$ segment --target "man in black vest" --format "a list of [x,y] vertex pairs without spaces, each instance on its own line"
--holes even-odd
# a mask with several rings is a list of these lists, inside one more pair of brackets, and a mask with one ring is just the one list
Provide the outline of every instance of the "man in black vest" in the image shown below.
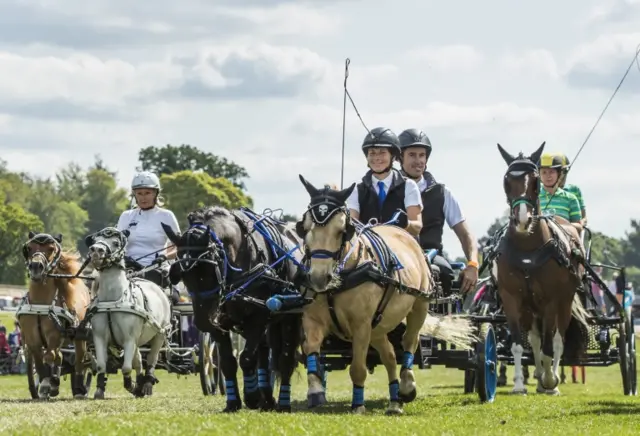
[[417,238],[422,227],[422,220],[420,214],[422,210],[422,202],[419,189],[415,181],[404,178],[398,170],[392,168],[393,161],[399,159],[400,151],[398,137],[389,128],[379,127],[371,130],[363,140],[362,148],[370,169],[348,199],[346,203],[352,217],[366,223],[372,218],[376,218],[378,223],[385,223],[392,220],[398,209],[403,211],[396,222],[392,223],[406,230]]
[[432,150],[432,146],[428,137],[421,129],[407,129],[399,135],[401,154],[401,159],[403,174],[416,182],[420,190],[423,205],[422,216],[422,228],[420,234],[420,244],[423,249],[437,249],[438,251],[433,263],[439,267],[443,289],[446,293],[450,293],[453,272],[449,263],[442,255],[442,235],[445,222],[457,235],[468,262],[462,273],[461,291],[465,293],[474,288],[478,279],[478,254],[476,242],[467,225],[458,203],[449,190],[442,184],[438,183],[430,172],[426,171],[427,162]]

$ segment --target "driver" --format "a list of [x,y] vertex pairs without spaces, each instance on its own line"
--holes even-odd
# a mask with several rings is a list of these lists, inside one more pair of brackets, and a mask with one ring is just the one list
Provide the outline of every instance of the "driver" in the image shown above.
[[422,229],[420,233],[420,244],[423,249],[437,249],[438,253],[433,260],[433,264],[439,267],[443,290],[446,294],[450,293],[454,274],[450,264],[443,256],[442,236],[445,222],[455,233],[459,240],[468,262],[466,268],[462,271],[461,292],[465,293],[474,288],[478,279],[478,255],[477,244],[467,224],[458,202],[446,186],[437,182],[431,173],[425,170],[433,147],[424,131],[417,129],[408,129],[399,134],[402,170],[405,175],[416,182],[421,192],[422,203],[424,207],[422,213]]
[[[121,231],[128,229],[130,233],[126,246],[125,259],[126,267],[138,270],[151,265],[160,265],[164,263],[162,267],[145,272],[141,277],[153,282],[164,289],[170,286],[167,279],[169,266],[166,260],[176,258],[176,247],[165,248],[171,243],[161,225],[162,222],[171,227],[175,233],[179,233],[179,225],[173,212],[162,207],[161,188],[159,179],[154,173],[144,171],[135,175],[131,183],[132,195],[136,204],[135,208],[124,211],[118,220],[117,229]],[[179,294],[176,288],[172,288],[172,303],[177,304],[179,300]]]
[[366,136],[362,144],[362,150],[367,160],[369,170],[346,201],[352,217],[364,223],[375,217],[378,223],[385,223],[391,221],[399,208],[402,212],[394,224],[406,230],[414,236],[418,237],[422,228],[421,212],[423,207],[419,189],[414,180],[404,178],[400,172],[392,167],[394,159],[399,159],[400,153],[400,144],[397,136],[390,129],[383,127],[378,127],[371,130]]
[[541,156],[539,164],[540,177],[542,188],[539,193],[540,209],[541,213],[563,218],[577,229],[580,235],[582,231],[582,215],[579,202],[575,195],[559,187],[560,178],[563,166],[563,158],[559,155],[550,153],[546,153]]
[[585,205],[581,190],[577,185],[573,184],[566,184],[567,175],[570,168],[570,162],[567,156],[563,154],[559,154],[562,159],[563,164],[562,171],[559,182],[559,187],[570,193],[574,194],[578,200],[580,206],[582,218],[581,222],[583,226],[587,226],[587,217]]

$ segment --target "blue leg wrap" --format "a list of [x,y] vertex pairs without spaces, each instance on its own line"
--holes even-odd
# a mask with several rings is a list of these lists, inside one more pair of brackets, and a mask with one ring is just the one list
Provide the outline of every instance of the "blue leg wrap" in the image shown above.
[[319,369],[318,355],[317,353],[313,353],[307,356],[307,370],[308,374],[313,374],[318,375],[320,374]]
[[395,380],[389,384],[389,389],[390,401],[393,402],[399,402],[399,380]]
[[402,365],[402,369],[412,369],[412,367],[414,359],[414,353],[408,352],[406,350],[403,354]]
[[262,389],[270,387],[269,376],[269,372],[265,369],[258,369],[258,388]]
[[364,387],[358,386],[354,384],[353,386],[352,403],[352,408],[365,405],[364,404]]
[[236,384],[234,380],[226,380],[225,384],[227,401],[235,401],[238,399],[237,394],[236,388]]
[[258,387],[258,381],[255,373],[251,375],[246,375],[243,377],[244,383],[244,392],[251,393],[257,391]]
[[290,397],[291,391],[290,385],[281,385],[280,388],[278,403],[281,406],[289,406],[291,405],[291,401]]

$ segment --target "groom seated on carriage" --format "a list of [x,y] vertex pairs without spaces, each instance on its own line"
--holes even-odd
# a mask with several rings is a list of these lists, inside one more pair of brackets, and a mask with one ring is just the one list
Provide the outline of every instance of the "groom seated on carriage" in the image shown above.
[[541,156],[539,165],[540,177],[542,188],[539,193],[540,209],[541,213],[547,215],[554,215],[554,218],[560,223],[571,223],[580,234],[583,229],[583,220],[582,213],[579,201],[575,195],[561,188],[560,183],[564,164],[562,156],[550,153],[546,153]]
[[429,139],[423,131],[418,129],[407,129],[399,135],[401,153],[400,158],[403,175],[416,182],[420,190],[423,206],[422,217],[422,228],[419,238],[420,245],[425,250],[434,249],[439,250],[432,263],[440,269],[440,279],[445,295],[449,295],[454,277],[453,269],[443,254],[442,236],[445,222],[454,231],[460,242],[463,250],[468,261],[467,266],[461,273],[460,291],[464,294],[473,289],[478,279],[478,255],[476,242],[469,229],[458,202],[445,185],[437,182],[431,173],[426,170],[432,147]]

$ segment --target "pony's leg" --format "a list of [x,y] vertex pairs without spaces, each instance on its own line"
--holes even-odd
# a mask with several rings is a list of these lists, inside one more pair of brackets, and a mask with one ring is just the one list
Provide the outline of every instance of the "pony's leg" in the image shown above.
[[93,340],[96,363],[97,371],[97,376],[96,389],[94,393],[94,399],[105,399],[105,394],[107,382],[107,378],[106,369],[107,369],[108,339],[97,334],[96,333],[96,328],[93,331]]
[[510,294],[501,295],[505,314],[507,315],[507,319],[512,345],[511,350],[514,360],[514,385],[512,389],[512,394],[526,394],[527,390],[524,384],[524,377],[522,365],[522,360],[524,349],[522,342],[521,327],[520,322],[521,320],[520,301],[515,297]]
[[242,403],[238,395],[237,371],[238,367],[238,362],[233,353],[233,349],[230,334],[213,328],[210,333],[219,347],[220,359],[222,372],[225,378],[226,396],[226,408],[222,411],[226,413],[235,412],[242,408]]
[[297,365],[296,358],[296,352],[300,339],[300,335],[301,319],[299,315],[285,315],[280,323],[279,330],[280,334],[279,341],[275,337],[278,347],[272,347],[276,370],[277,375],[280,377],[280,384],[278,402],[278,412],[291,412],[290,395],[291,397],[291,377]]
[[[48,399],[57,396],[59,391],[59,380],[55,363],[55,359],[56,355],[55,350],[48,346],[43,353],[43,374],[44,376],[40,383],[39,392],[39,399]],[[57,383],[53,380],[57,377]]]
[[85,386],[84,371],[84,361],[87,350],[87,344],[85,340],[79,340],[74,340],[75,358],[74,364],[75,370],[74,378],[75,377],[74,389],[72,393],[76,399],[85,399],[88,393]]
[[121,370],[123,378],[123,384],[125,389],[129,392],[133,394],[134,392],[134,387],[131,374],[133,367],[133,361],[134,361],[137,349],[136,338],[129,337],[123,345],[123,364]]
[[[257,383],[258,391],[260,395],[259,408],[262,411],[273,411],[276,407],[276,402],[273,396],[273,387],[271,384],[270,350],[268,342],[264,340],[259,343],[257,354]],[[269,330],[267,330],[267,334],[269,334]]]
[[[425,321],[428,311],[428,302],[422,299],[416,299],[412,309],[406,317],[406,329],[402,339],[403,354],[401,370],[400,371],[399,399],[404,403],[412,402],[417,397],[417,388],[412,367],[414,359],[414,354],[418,346],[419,340],[419,333]],[[394,352],[394,363],[395,361],[395,350]],[[390,383],[394,380],[390,378]]]
[[555,319],[555,317],[549,317],[548,314],[552,309],[555,313],[556,307],[550,307],[545,310],[545,316],[543,321],[542,344],[542,361],[543,371],[541,379],[542,388],[545,389],[545,393],[554,395],[559,393],[557,386],[559,383],[559,377],[554,370],[554,363],[553,363],[556,345],[555,335],[557,330]]
[[309,408],[320,406],[326,403],[326,398],[323,383],[323,369],[320,361],[319,354],[322,344],[329,330],[329,325],[320,318],[309,316],[311,310],[318,310],[317,301],[307,306],[307,312],[304,313],[302,320],[305,337],[303,345],[303,350],[306,356],[308,389],[307,396]]
[[534,322],[531,329],[528,334],[528,338],[531,345],[535,366],[534,377],[537,381],[537,386],[536,391],[539,393],[544,393],[545,390],[542,386],[541,378],[543,373],[542,360],[542,342],[540,333],[539,322]]
[[403,413],[402,405],[400,397],[400,384],[398,380],[396,357],[394,348],[386,335],[384,335],[371,341],[371,345],[378,351],[381,361],[387,370],[389,383],[389,405],[386,411],[386,415],[398,415]]
[[352,360],[349,372],[353,384],[352,403],[351,407],[354,414],[362,414],[365,412],[364,397],[364,387],[367,375],[367,371],[366,360],[370,343],[372,329],[370,323],[364,323],[352,329]]
[[158,361],[160,350],[167,341],[166,335],[162,332],[159,333],[151,340],[149,353],[147,357],[147,367],[142,383],[141,391],[142,396],[151,396],[153,392],[153,386],[159,381],[155,376],[155,369]]
[[500,365],[499,370],[499,374],[497,382],[497,386],[506,386],[507,384],[507,368],[505,364],[501,362]]
[[261,400],[261,394],[258,388],[257,368],[258,358],[258,349],[262,342],[265,341],[264,324],[258,321],[258,325],[254,325],[244,331],[244,335],[246,342],[243,350],[240,354],[239,363],[243,373],[243,390],[244,404],[250,409],[259,409]]

